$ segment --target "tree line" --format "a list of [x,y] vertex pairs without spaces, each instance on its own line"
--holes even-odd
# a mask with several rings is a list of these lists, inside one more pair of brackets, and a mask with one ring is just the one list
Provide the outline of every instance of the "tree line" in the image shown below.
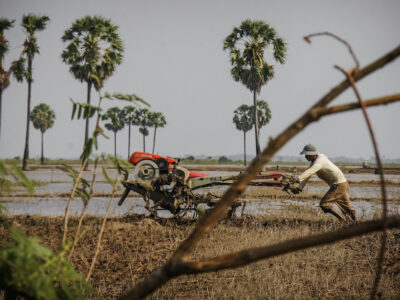
[[[272,59],[281,64],[285,63],[286,45],[284,40],[276,34],[274,28],[262,21],[245,20],[224,39],[223,49],[230,52],[231,73],[234,80],[243,83],[253,94],[253,106],[246,107],[242,106],[235,110],[234,122],[237,129],[243,131],[245,140],[246,134],[254,125],[255,135],[256,154],[260,154],[259,136],[261,127],[269,122],[271,113],[266,102],[257,99],[262,87],[274,77],[274,65],[267,62],[266,53],[271,53]],[[78,80],[87,86],[86,97],[86,104],[91,106],[91,97],[93,89],[98,92],[103,88],[106,80],[111,77],[118,65],[122,63],[124,47],[118,31],[119,27],[110,20],[99,16],[86,16],[74,21],[61,38],[66,45],[61,55],[62,61],[68,65],[70,73]],[[9,50],[8,42],[4,37],[4,31],[14,26],[15,20],[0,18],[0,55],[1,59],[0,70],[0,131],[1,129],[1,100],[2,91],[9,86],[11,73],[19,81],[25,80],[28,84],[26,136],[23,160],[23,169],[27,170],[27,160],[29,156],[29,125],[34,116],[31,117],[31,88],[33,80],[32,64],[35,54],[39,54],[39,48],[36,33],[45,29],[47,24],[50,20],[48,16],[40,16],[29,14],[23,16],[21,25],[26,35],[24,46],[19,59],[13,62],[7,70],[3,65],[4,55]],[[114,155],[116,155],[116,144],[117,132],[125,126],[137,125],[143,137],[143,148],[145,152],[145,137],[149,135],[148,127],[154,127],[153,150],[155,146],[156,130],[166,125],[165,118],[161,113],[150,113],[147,109],[137,110],[135,120],[127,121],[123,119],[117,120],[125,114],[132,114],[128,109],[124,109],[120,112],[118,108],[112,108],[103,117],[104,121],[108,120],[106,128],[114,133]],[[259,100],[268,108],[267,121],[264,121],[257,116],[264,108],[257,109]],[[85,117],[85,130],[84,145],[88,144],[89,134],[89,118]],[[243,124],[246,118],[243,114],[246,109],[251,124]],[[40,127],[42,134],[49,128]],[[130,134],[128,140],[128,152],[130,152]],[[55,117],[54,113],[47,116]]]
[[[114,25],[109,19],[97,16],[86,16],[73,22],[72,26],[63,33],[62,40],[67,44],[60,58],[69,66],[69,70],[75,78],[87,85],[86,101],[90,106],[92,89],[99,91],[104,85],[105,80],[113,74],[116,68],[122,61],[124,48],[118,32],[118,26]],[[31,111],[31,90],[33,79],[33,62],[35,55],[40,53],[37,41],[37,32],[44,30],[51,19],[47,16],[28,15],[23,15],[21,25],[26,36],[19,59],[12,62],[8,69],[4,65],[4,58],[9,49],[9,43],[3,33],[14,26],[15,20],[9,20],[5,18],[0,18],[0,133],[1,135],[2,93],[9,85],[12,74],[18,82],[26,81],[28,85],[26,131],[23,159],[23,169],[27,170],[27,160],[29,156],[29,140],[30,120],[36,129],[41,130],[41,163],[44,164],[43,145],[43,136],[46,130],[54,125],[55,114],[49,105],[42,103],[38,105]],[[102,119],[108,122],[105,127],[114,133],[114,153],[116,157],[116,133],[127,125],[129,129],[128,146],[128,157],[130,153],[130,147],[131,125],[139,126],[139,130],[143,137],[143,151],[145,151],[145,137],[149,135],[148,127],[154,127],[153,148],[154,153],[157,128],[162,128],[167,124],[164,115],[159,112],[150,112],[147,108],[139,109],[131,106],[121,109],[117,107],[110,108]],[[88,143],[89,133],[89,118],[85,117],[85,132],[84,145]]]

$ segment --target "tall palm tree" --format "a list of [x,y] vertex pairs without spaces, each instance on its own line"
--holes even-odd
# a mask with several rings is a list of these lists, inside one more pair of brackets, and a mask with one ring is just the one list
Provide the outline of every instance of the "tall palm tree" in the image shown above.
[[[98,16],[86,16],[82,18],[75,20],[70,28],[65,31],[62,40],[69,43],[61,55],[63,61],[70,66],[70,71],[76,79],[87,84],[87,103],[90,105],[92,85],[97,91],[104,85],[104,81],[112,75],[118,65],[122,62],[123,52],[123,44],[118,32],[118,26],[114,25],[111,20]],[[89,117],[86,118],[84,145],[88,142],[89,132]]]
[[145,137],[149,135],[149,131],[147,127],[141,127],[140,126],[139,131],[142,134],[143,138],[143,152],[146,152],[145,143]]
[[[235,81],[239,81],[253,92],[253,99],[256,151],[257,156],[261,152],[259,142],[259,128],[256,105],[256,96],[261,92],[261,87],[274,77],[274,69],[273,65],[268,64],[265,57],[265,50],[271,51],[274,60],[282,64],[285,63],[286,45],[283,39],[277,36],[275,29],[262,21],[258,21],[244,20],[238,28],[235,27],[230,35],[225,38],[223,49],[229,49],[231,58],[230,61],[232,66],[231,73]],[[274,49],[268,49],[270,45]]]
[[[269,106],[267,102],[263,100],[257,100],[257,114],[259,127],[258,130],[258,136],[260,136],[260,129],[264,126],[268,124],[271,118],[271,112]],[[254,108],[255,107],[251,106],[251,109],[254,110]]]
[[4,62],[4,58],[5,54],[9,51],[8,41],[4,36],[4,31],[9,29],[14,26],[13,25],[15,21],[16,20],[9,20],[5,18],[0,18],[0,136],[1,134],[1,128],[2,106],[2,94],[5,89],[9,86],[10,82],[10,75],[12,71],[12,67],[11,67],[7,70],[5,70]]
[[128,127],[128,160],[131,154],[130,150],[131,136],[131,126],[136,124],[137,109],[133,106],[125,106],[122,110],[123,119],[125,123]]
[[44,164],[43,137],[46,130],[53,127],[55,118],[55,114],[54,111],[46,104],[42,103],[36,106],[35,106],[30,115],[30,120],[32,121],[33,127],[41,131],[41,162],[42,166]]
[[32,70],[33,60],[36,53],[40,54],[39,53],[39,48],[37,42],[36,32],[44,30],[48,21],[51,20],[46,16],[39,16],[31,14],[23,15],[22,22],[22,26],[24,30],[26,35],[26,39],[24,42],[24,47],[21,56],[25,56],[27,64],[26,69],[23,76],[26,80],[28,84],[27,109],[27,118],[26,129],[25,146],[23,158],[23,164],[22,166],[23,170],[27,170],[27,160],[29,157],[29,136],[31,104],[31,89],[33,78],[32,74]]
[[244,164],[246,167],[246,134],[250,129],[251,131],[254,122],[253,121],[253,108],[249,106],[244,104],[240,106],[234,111],[234,113],[233,122],[238,130],[243,131],[244,143]]
[[138,126],[141,126],[139,127],[139,131],[143,136],[143,152],[145,152],[145,137],[149,135],[149,131],[147,127],[152,126],[151,121],[149,118],[150,114],[150,112],[148,109],[144,108],[138,110],[137,115],[136,117]]
[[157,128],[164,128],[167,124],[165,117],[161,112],[151,112],[149,116],[150,121],[151,125],[152,126],[154,127],[153,144],[152,154],[153,152],[154,154],[155,148],[156,134]]
[[114,133],[114,155],[116,158],[117,150],[117,132],[123,129],[124,125],[125,127],[124,117],[121,110],[117,107],[113,107],[109,109],[108,109],[106,113],[102,116],[102,120],[110,121],[104,125],[106,128]]

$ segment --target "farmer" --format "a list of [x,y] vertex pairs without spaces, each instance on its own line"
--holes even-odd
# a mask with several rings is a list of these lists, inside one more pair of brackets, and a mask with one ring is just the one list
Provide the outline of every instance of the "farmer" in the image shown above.
[[[348,193],[349,185],[341,170],[333,163],[328,159],[326,155],[317,152],[316,148],[312,143],[305,146],[300,154],[304,154],[306,159],[311,162],[310,166],[298,177],[299,187],[297,191],[300,192],[306,184],[311,176],[315,174],[321,179],[327,183],[330,187],[328,191],[324,196],[320,202],[320,206],[324,213],[329,213],[333,215],[341,221],[344,221],[349,215],[354,222],[358,222],[358,218],[354,209],[350,201]],[[333,204],[336,204],[340,209],[343,215],[343,216],[333,208]]]

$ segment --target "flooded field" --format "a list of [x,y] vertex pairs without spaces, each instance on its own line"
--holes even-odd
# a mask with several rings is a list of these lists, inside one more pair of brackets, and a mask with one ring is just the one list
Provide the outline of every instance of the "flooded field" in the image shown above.
[[[27,171],[26,174],[29,179],[40,182],[69,182],[71,181],[70,177],[60,170],[55,168],[51,168],[47,169],[39,169],[31,171]],[[379,182],[380,176],[376,174],[370,173],[351,173],[345,175],[348,180],[352,182],[359,182],[366,181]],[[240,173],[236,171],[200,171],[209,175],[211,176],[222,175],[237,175]],[[395,183],[400,183],[400,174],[385,174],[385,181]],[[96,172],[96,181],[105,181],[101,168],[98,168]],[[88,180],[91,179],[92,171],[88,170],[83,172],[83,177]],[[107,169],[107,174],[111,177],[115,177],[117,173],[115,169]],[[315,176],[313,179],[318,180]]]
[[[27,198],[17,199],[10,201],[6,201],[2,200],[2,204],[9,210],[9,215],[34,215],[55,217],[64,215],[67,202],[67,198],[33,198]],[[244,215],[260,215],[284,213],[287,206],[300,206],[315,209],[315,213],[320,213],[319,201],[298,201],[290,199],[280,200],[272,200],[246,199],[246,204],[244,211]],[[139,214],[150,215],[145,208],[145,201],[141,198],[128,198],[121,207],[117,205],[118,199],[113,200],[110,216],[123,216],[135,214]],[[372,217],[379,211],[381,211],[381,204],[367,201],[354,201],[353,204],[359,216],[363,219],[367,219]],[[89,203],[86,213],[93,216],[104,216],[109,199],[104,197],[95,197]],[[84,204],[80,199],[75,199],[71,204],[70,212],[72,216],[79,216]],[[400,203],[391,203],[387,204],[390,214],[400,214]],[[167,211],[161,211],[157,214],[162,217],[171,217],[172,215]],[[236,214],[241,216],[241,208],[237,208]]]
[[[54,169],[40,169],[26,172],[28,178],[38,183],[33,196],[28,196],[24,187],[14,187],[10,195],[3,194],[0,198],[0,202],[9,210],[9,214],[18,215],[63,216],[70,191],[73,185],[71,178],[60,170]],[[278,199],[267,195],[263,196],[263,189],[258,187],[248,187],[247,192],[257,191],[257,197],[253,199],[252,196],[245,197],[246,205],[244,213],[248,215],[261,215],[283,211],[287,205],[307,206],[319,211],[319,199],[329,188],[325,185],[320,183],[315,176],[314,181],[306,186],[307,200],[302,201],[301,196],[294,199],[282,196]],[[380,209],[381,188],[378,184],[380,175],[360,173],[361,174],[345,174],[351,184],[349,195],[360,217],[368,218]],[[90,201],[87,211],[89,215],[99,216],[104,215],[112,188],[105,180],[100,167],[96,175],[96,183],[94,189],[94,198]],[[120,192],[113,201],[111,216],[122,216],[132,214],[148,214],[143,198],[132,192],[125,202],[123,206],[117,206]],[[389,207],[392,213],[400,215],[400,175],[392,175],[385,176],[385,181],[390,183],[387,187],[387,197],[390,202]],[[72,201],[71,208],[71,215],[79,215],[83,205],[81,199],[77,198]],[[209,192],[221,194],[229,187],[226,186],[207,188],[198,191],[205,193]],[[237,175],[239,172],[223,171],[203,171],[211,176],[220,175]],[[85,171],[83,175],[85,179],[90,180],[92,175],[92,171]],[[117,173],[111,169],[106,171],[110,177],[115,177]],[[170,217],[169,212],[162,211],[158,213],[164,217]]]

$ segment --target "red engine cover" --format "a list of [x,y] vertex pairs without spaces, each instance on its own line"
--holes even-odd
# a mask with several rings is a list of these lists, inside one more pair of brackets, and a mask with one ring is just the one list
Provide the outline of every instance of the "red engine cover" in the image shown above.
[[130,156],[129,162],[135,165],[142,160],[147,159],[155,161],[156,160],[160,158],[164,159],[170,164],[174,162],[176,162],[176,160],[171,158],[166,157],[155,154],[144,152],[134,152],[131,157]]
[[[177,160],[170,158],[166,157],[155,154],[144,152],[134,152],[131,156],[129,160],[129,162],[135,165],[141,161],[146,159],[154,161],[161,158],[164,159],[170,164],[169,167],[172,168],[171,163],[177,162],[175,161]],[[209,175],[204,173],[198,172],[194,172],[190,171],[189,174],[189,178],[200,177],[208,177]]]

